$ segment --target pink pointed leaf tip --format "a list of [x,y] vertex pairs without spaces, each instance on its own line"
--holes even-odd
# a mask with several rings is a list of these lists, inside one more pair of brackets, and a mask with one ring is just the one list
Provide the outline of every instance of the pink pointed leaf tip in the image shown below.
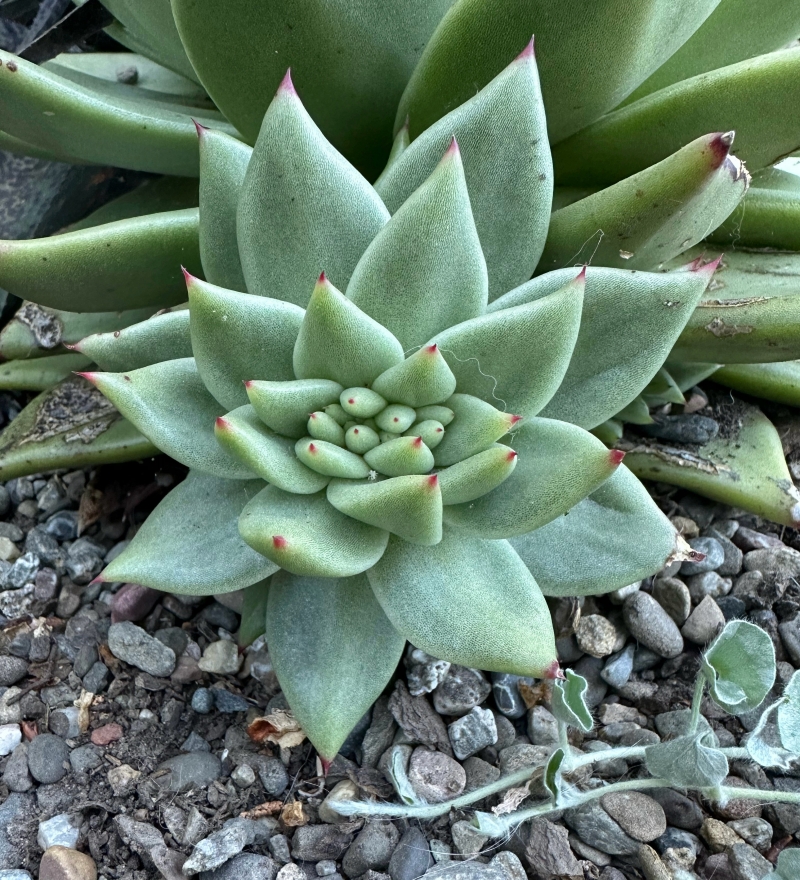
[[254,380],[243,380],[246,389],[247,389],[251,388],[254,383]]
[[513,415],[513,414],[509,416],[511,426],[515,425],[522,420],[523,420],[524,417],[520,415]]
[[223,430],[230,427],[230,422],[223,417],[217,417],[215,424],[217,429]]
[[358,435],[359,433],[359,429],[354,427],[353,429],[353,433],[354,435]]
[[546,669],[544,674],[544,678],[552,680],[564,680],[565,676],[559,665],[558,660],[554,660]]
[[453,135],[450,143],[444,155],[444,159],[449,159],[453,158],[460,157],[460,151],[455,135]]
[[422,437],[418,436],[413,438],[413,441],[412,445],[418,448],[421,447],[422,443]]
[[89,586],[99,583],[105,583],[104,573],[102,572],[96,576],[92,581],[91,580]]
[[355,398],[351,397],[352,398],[348,398],[348,403],[349,405],[353,405],[356,403]]
[[272,536],[273,547],[278,550],[282,550],[286,548],[288,543],[285,537],[277,535]]
[[310,443],[308,447],[308,451],[313,454],[314,454],[318,451],[316,445],[312,443]]
[[433,354],[438,352],[438,344],[434,343],[425,348],[425,351],[430,354]]
[[609,458],[612,465],[615,466],[619,465],[623,460],[626,454],[624,451],[616,449],[612,449],[609,454]]
[[283,78],[278,89],[278,94],[287,94],[293,96],[298,96],[294,86],[291,74],[291,68],[288,68],[286,73]]
[[198,279],[190,273],[184,266],[181,266],[181,270],[187,286],[193,282]]
[[323,774],[326,778],[332,765],[332,761],[324,758],[320,756],[320,762],[322,766]]
[[518,453],[514,450],[510,450],[507,456],[507,461],[512,461],[517,458]]
[[710,279],[717,269],[722,260],[723,255],[719,255],[716,259],[712,260],[704,265],[698,266],[692,270],[700,274],[704,274]]
[[587,273],[587,264],[584,264],[580,272],[574,281],[578,282],[585,282]]
[[399,422],[399,418],[398,417],[394,417],[392,421],[396,423]]
[[532,35],[530,41],[518,56],[516,60],[519,61],[535,60],[535,36]]
[[326,284],[327,282],[327,277],[325,271],[322,271],[319,276],[317,283],[319,285]]
[[440,427],[435,429],[435,433],[441,433],[444,431],[443,427]]
[[435,488],[438,484],[438,474],[433,474],[427,478],[428,485],[431,489]]
[[97,373],[93,372],[75,372],[75,376],[76,375],[83,378],[93,384],[96,382]]
[[195,126],[198,138],[202,138],[205,133],[209,131],[209,129],[207,126],[203,125],[193,118],[192,120]]
[[721,164],[728,156],[734,139],[734,131],[727,131],[729,132],[715,134],[710,141],[709,146],[714,156],[717,165]]

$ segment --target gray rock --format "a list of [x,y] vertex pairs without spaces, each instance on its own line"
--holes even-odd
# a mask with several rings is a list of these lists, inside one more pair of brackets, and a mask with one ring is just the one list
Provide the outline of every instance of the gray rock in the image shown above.
[[81,680],[88,673],[91,668],[99,659],[97,648],[94,644],[86,641],[80,648],[73,664],[73,671]]
[[714,598],[719,598],[731,592],[732,588],[732,580],[728,578],[723,578],[716,572],[704,572],[704,573],[688,577],[686,581],[693,602],[697,604],[708,595]]
[[747,607],[742,599],[729,595],[716,600],[726,622],[732,620],[745,617]]
[[89,743],[71,751],[69,757],[70,763],[74,772],[79,773],[85,773],[101,765],[103,761],[102,752],[98,747]]
[[80,726],[80,710],[74,706],[70,706],[54,710],[50,715],[49,722],[49,727],[52,732],[63,739],[73,739],[78,737],[81,733]]
[[476,861],[467,861],[461,862],[445,861],[428,870],[424,876],[428,880],[507,880],[505,872],[498,867],[487,864],[482,864]]
[[491,711],[476,706],[466,715],[459,718],[448,726],[448,733],[455,757],[462,760],[474,755],[484,748],[497,742],[498,735],[495,720]]
[[681,629],[682,636],[687,640],[698,645],[704,645],[713,640],[725,625],[725,618],[720,608],[711,596],[706,596],[694,610]]
[[457,665],[451,665],[446,676],[433,693],[433,703],[436,711],[443,715],[464,715],[485,700],[491,691],[491,685],[480,671]]
[[538,818],[531,821],[528,839],[525,849],[525,856],[534,876],[541,876],[545,877],[580,876],[583,872],[569,845],[567,829],[542,818]]
[[784,583],[788,583],[792,578],[800,578],[800,552],[788,547],[783,546],[753,550],[744,554],[744,567],[746,571],[759,571],[766,577],[772,577]]
[[388,864],[388,872],[392,880],[417,880],[433,865],[433,859],[425,836],[418,828],[410,827],[402,836],[392,854]]
[[701,847],[699,838],[695,835],[687,831],[671,827],[667,827],[666,831],[657,839],[652,843],[658,852],[663,855],[669,849],[682,849],[691,851],[694,858],[699,852]]
[[240,616],[230,609],[221,604],[217,601],[213,601],[212,603],[201,610],[199,617],[215,627],[220,627],[231,633],[237,632],[239,626]]
[[27,825],[34,819],[35,809],[35,801],[31,794],[13,792],[0,805],[0,865],[8,869],[17,868],[26,863],[29,856],[28,834]]
[[77,847],[79,836],[79,829],[68,814],[60,814],[39,823],[37,838],[37,842],[42,850],[46,850],[53,846],[62,846],[72,849]]
[[659,789],[650,792],[650,796],[659,803],[664,811],[667,822],[672,826],[689,831],[699,831],[702,825],[704,817],[702,811],[696,802],[676,791],[671,789]]
[[527,766],[535,766],[544,765],[552,750],[551,746],[537,746],[526,743],[518,743],[502,750],[499,754],[499,762],[502,775],[508,775]]
[[157,769],[170,771],[167,775],[161,776],[157,780],[160,786],[171,791],[184,791],[194,788],[205,788],[221,775],[222,766],[220,759],[215,755],[204,752],[194,752],[179,755],[162,762]]
[[736,843],[727,850],[728,862],[734,880],[761,880],[772,873],[774,867],[755,849],[746,843]]
[[536,746],[548,746],[558,742],[558,724],[554,716],[543,705],[537,705],[528,712],[527,727],[528,735],[532,744]]
[[564,815],[564,821],[584,842],[597,849],[610,855],[632,855],[638,851],[639,843],[623,831],[619,824],[611,818],[598,801],[590,801],[577,808],[566,811]]
[[686,620],[691,612],[691,595],[685,582],[677,578],[658,578],[654,583],[652,595],[665,610],[677,625],[681,626]]
[[268,842],[268,847],[273,858],[277,863],[285,865],[291,861],[291,854],[288,840],[286,836],[282,834],[276,834],[271,837]]
[[689,545],[695,550],[705,555],[705,559],[698,561],[683,561],[680,571],[681,576],[691,576],[716,570],[724,563],[724,550],[721,544],[715,539],[711,537],[698,537],[688,540]]
[[335,861],[331,860],[322,860],[316,864],[315,869],[318,877],[329,876],[337,873],[337,866]]
[[56,783],[66,775],[69,758],[69,750],[65,742],[57,736],[45,733],[33,738],[28,747],[28,766],[31,774],[36,781],[45,784]]
[[203,871],[200,875],[200,880],[274,880],[279,868],[269,856],[250,853],[244,853],[233,858],[214,871]]
[[608,686],[601,676],[601,672],[605,662],[601,659],[585,655],[573,667],[574,671],[586,679],[587,683],[587,690],[584,696],[587,706],[591,709],[600,704],[608,691]]
[[[353,835],[342,830],[337,825],[324,825],[308,825],[297,828],[292,839],[291,850],[291,856],[302,861],[318,862],[324,859],[340,859],[353,841]],[[270,838],[270,845],[275,838]]]
[[122,621],[111,625],[108,632],[108,644],[111,651],[115,656],[129,664],[156,677],[168,676],[175,669],[176,659],[174,652],[168,647],[148,634],[142,629],[129,621]]
[[78,529],[78,516],[77,511],[59,511],[51,516],[46,522],[45,527],[46,533],[54,538],[58,541],[64,541],[73,540],[77,537]]
[[178,627],[169,627],[155,632],[154,637],[173,650],[173,651],[178,658],[187,648],[189,641],[188,635],[185,631]]
[[598,614],[588,614],[580,618],[576,630],[575,635],[578,646],[583,652],[595,657],[605,657],[613,653],[618,635],[616,627],[606,618]]
[[495,782],[500,776],[500,769],[478,757],[470,757],[463,762],[463,767],[466,774],[466,781],[465,792],[469,792]]
[[631,837],[641,842],[650,842],[661,836],[666,831],[666,817],[663,809],[657,801],[640,792],[631,791],[611,793],[601,798],[600,802],[602,807],[618,824],[623,831]]
[[757,817],[750,817],[731,821],[727,823],[743,840],[763,854],[772,846],[773,828],[765,819]]
[[497,853],[490,861],[490,865],[500,869],[506,874],[506,880],[527,880],[527,874],[518,856],[512,852],[507,850]]
[[33,781],[28,770],[27,753],[29,743],[21,742],[14,750],[6,763],[2,778],[3,783],[13,792],[28,792],[33,786]]
[[466,784],[466,775],[462,766],[454,760],[441,752],[434,752],[424,747],[417,747],[412,754],[409,766],[408,779],[415,793],[429,803],[441,803],[462,794]]
[[268,794],[274,796],[280,795],[286,788],[289,783],[289,776],[287,771],[282,762],[278,758],[266,757],[255,768],[263,787]]
[[747,610],[762,609],[769,606],[775,598],[780,598],[785,591],[785,587],[779,587],[773,580],[767,588],[764,577],[760,571],[747,571],[736,578],[731,594],[734,597],[739,599],[744,603]]
[[796,667],[800,666],[800,614],[789,621],[779,624],[778,629],[782,643],[791,661]]
[[611,686],[615,688],[619,688],[626,684],[630,677],[633,671],[634,660],[636,652],[636,646],[632,643],[620,652],[609,657],[600,673],[602,678]]
[[210,673],[220,675],[235,674],[238,670],[242,661],[235,643],[226,639],[209,643],[198,663],[201,670]]
[[192,730],[181,746],[181,751],[186,752],[210,752],[211,748],[209,743],[199,735],[196,731]]
[[196,844],[189,859],[184,863],[183,873],[187,875],[197,874],[203,871],[211,871],[221,866],[240,853],[244,847],[254,842],[255,836],[253,827],[255,823],[245,819],[233,819],[226,821],[222,828]]
[[32,880],[31,874],[27,871],[19,869],[0,869],[0,880]]
[[484,847],[488,840],[488,835],[482,833],[473,825],[469,821],[461,820],[453,823],[451,827],[451,834],[455,850],[461,855],[467,858],[474,858],[483,854]]
[[446,842],[436,839],[430,839],[429,844],[430,850],[435,864],[449,863],[452,859],[452,852],[450,847]]
[[495,747],[498,751],[511,745],[516,741],[517,733],[513,723],[505,716],[495,713],[495,724],[497,729],[498,737]]
[[109,672],[107,667],[100,661],[96,661],[83,678],[83,683],[84,689],[88,692],[97,694],[105,690],[109,677]]
[[24,659],[17,657],[5,655],[0,655],[0,686],[9,686],[14,684],[24,677],[27,673],[28,667],[28,662]]
[[19,724],[4,724],[0,726],[0,758],[12,753],[17,746],[21,743],[22,737],[22,733]]
[[714,538],[721,545],[724,555],[723,563],[717,569],[718,573],[726,577],[736,576],[741,570],[743,566],[743,552],[731,539],[716,528],[711,528],[707,530],[708,536]]
[[240,695],[235,694],[223,688],[216,687],[211,689],[216,709],[223,713],[233,713],[246,711],[251,707],[245,698]]
[[639,591],[630,596],[626,601],[624,607],[624,618],[630,634],[646,647],[666,658],[677,657],[683,651],[683,639],[675,623],[658,602],[646,593]]
[[342,868],[349,877],[359,877],[368,870],[384,870],[388,865],[392,854],[399,841],[399,832],[391,822],[368,821],[348,848],[342,860]]
[[[800,833],[800,804],[784,803],[774,803],[767,808],[767,817],[774,829],[776,837],[795,835]],[[800,793],[800,780],[792,778],[780,777],[774,777],[773,786],[776,790],[789,792]]]
[[361,745],[362,758],[361,765],[367,767],[376,767],[380,757],[391,745],[397,730],[397,725],[388,707],[388,697],[384,695],[379,698],[374,705],[370,725],[365,735]]
[[6,586],[12,589],[19,589],[27,584],[32,583],[41,565],[39,557],[31,553],[26,553],[17,559],[5,576],[4,581]]
[[438,659],[410,645],[405,660],[409,692],[413,696],[418,696],[432,692],[441,684],[450,668],[450,662]]
[[522,717],[528,710],[519,692],[518,686],[521,681],[532,686],[534,679],[507,673],[492,673],[492,690],[497,709],[505,716],[513,719]]
[[207,714],[211,712],[214,706],[214,695],[208,688],[200,687],[193,694],[191,702],[191,708],[196,712],[200,714]]
[[674,443],[704,444],[715,438],[719,431],[719,423],[713,419],[694,413],[682,413],[675,415],[656,415],[652,424],[638,426],[638,430],[646,435]]

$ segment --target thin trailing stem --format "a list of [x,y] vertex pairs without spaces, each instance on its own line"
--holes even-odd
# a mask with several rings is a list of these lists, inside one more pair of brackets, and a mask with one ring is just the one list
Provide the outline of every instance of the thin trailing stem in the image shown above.
[[691,710],[691,715],[687,734],[691,736],[696,734],[699,723],[701,706],[706,682],[705,676],[701,672],[698,675],[695,685]]

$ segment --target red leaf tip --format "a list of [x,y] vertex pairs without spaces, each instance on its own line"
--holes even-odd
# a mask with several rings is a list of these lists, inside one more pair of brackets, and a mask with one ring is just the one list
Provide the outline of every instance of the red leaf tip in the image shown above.
[[193,118],[192,120],[195,126],[198,138],[202,138],[205,133],[209,131],[208,127],[203,125]]
[[616,449],[612,449],[609,454],[609,458],[612,465],[615,466],[619,465],[623,460],[626,454],[624,451]]
[[535,60],[535,38],[532,34],[530,41],[517,57],[516,61],[522,61]]
[[587,264],[584,264],[580,272],[574,281],[578,282],[585,283],[586,279],[587,271]]
[[282,550],[286,548],[288,543],[285,537],[277,535],[272,536],[272,542],[275,549]]
[[91,580],[89,584],[90,586],[99,583],[105,583],[106,581],[104,577],[104,573],[102,572],[96,576],[93,580]]
[[332,766],[332,760],[325,759],[320,754],[320,761],[322,768],[324,777],[327,777],[331,766]]
[[278,88],[278,94],[287,94],[296,97],[297,93],[292,80],[291,72],[291,68],[288,68]]
[[444,155],[444,159],[451,159],[455,158],[460,157],[460,149],[457,142],[455,135],[453,135],[451,139],[450,143]]
[[735,132],[732,131],[721,133],[717,133],[713,135],[709,145],[717,163],[720,164],[727,158],[734,140]]
[[250,389],[253,385],[254,384],[254,380],[243,380],[246,389]]
[[438,352],[438,343],[434,343],[424,348],[426,353],[433,354]]
[[511,449],[507,455],[507,461],[511,462],[512,461],[517,458],[518,453]]
[[438,474],[433,474],[427,478],[427,482],[428,486],[432,489],[436,488],[438,484]]
[[215,424],[217,429],[223,430],[230,427],[230,422],[224,417],[221,416],[216,419]]
[[412,445],[418,448],[421,447],[422,443],[423,442],[421,437],[417,436],[412,439]]
[[512,426],[523,420],[524,416],[511,414],[509,416],[510,423]]
[[97,374],[94,372],[75,372],[75,375],[79,376],[83,378],[93,384],[96,382]]
[[310,443],[308,447],[308,451],[313,454],[317,453],[318,449],[314,443]]
[[183,266],[181,266],[181,271],[182,271],[185,282],[188,286],[197,280],[196,276],[194,276]]
[[722,260],[722,253],[716,259],[712,260],[704,265],[699,265],[690,270],[700,274],[704,274],[710,279],[717,269]]
[[565,676],[560,667],[558,660],[554,660],[545,670],[543,678],[553,680],[564,680]]
[[327,283],[327,277],[325,271],[322,271],[319,276],[317,283],[319,285],[323,285]]

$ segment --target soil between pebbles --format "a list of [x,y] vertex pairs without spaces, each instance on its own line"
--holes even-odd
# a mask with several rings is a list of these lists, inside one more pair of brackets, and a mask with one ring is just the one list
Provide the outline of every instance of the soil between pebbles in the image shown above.
[[[243,652],[236,651],[237,597],[177,597],[129,585],[89,583],[132,536],[151,508],[184,472],[161,457],[145,464],[11,480],[0,491],[0,880],[122,878],[303,880],[316,877],[406,880],[447,874],[453,880],[517,880],[562,877],[598,880],[697,878],[759,880],[800,832],[800,807],[734,801],[723,807],[673,791],[615,796],[519,828],[508,841],[489,841],[468,824],[468,810],[429,821],[344,821],[337,817],[326,797],[393,798],[393,789],[383,772],[390,748],[400,748],[412,787],[430,802],[447,800],[545,756],[557,737],[545,684],[451,666],[410,647],[393,683],[352,734],[323,782],[308,741],[289,748],[251,741],[246,728],[254,718],[286,708],[262,639]],[[604,597],[550,602],[562,661],[588,678],[596,728],[572,744],[585,750],[656,742],[675,733],[677,710],[688,708],[700,650],[730,618],[745,617],[767,629],[777,649],[779,694],[800,660],[800,534],[670,487],[655,486],[656,499],[685,537],[708,555],[709,564],[674,564],[654,578]],[[773,777],[752,764],[733,762],[730,784],[800,790],[800,770]],[[706,703],[703,710],[723,745],[738,746],[759,713],[735,719]],[[618,760],[596,763],[592,784],[645,774],[639,764]],[[477,806],[490,810],[500,795]]]

